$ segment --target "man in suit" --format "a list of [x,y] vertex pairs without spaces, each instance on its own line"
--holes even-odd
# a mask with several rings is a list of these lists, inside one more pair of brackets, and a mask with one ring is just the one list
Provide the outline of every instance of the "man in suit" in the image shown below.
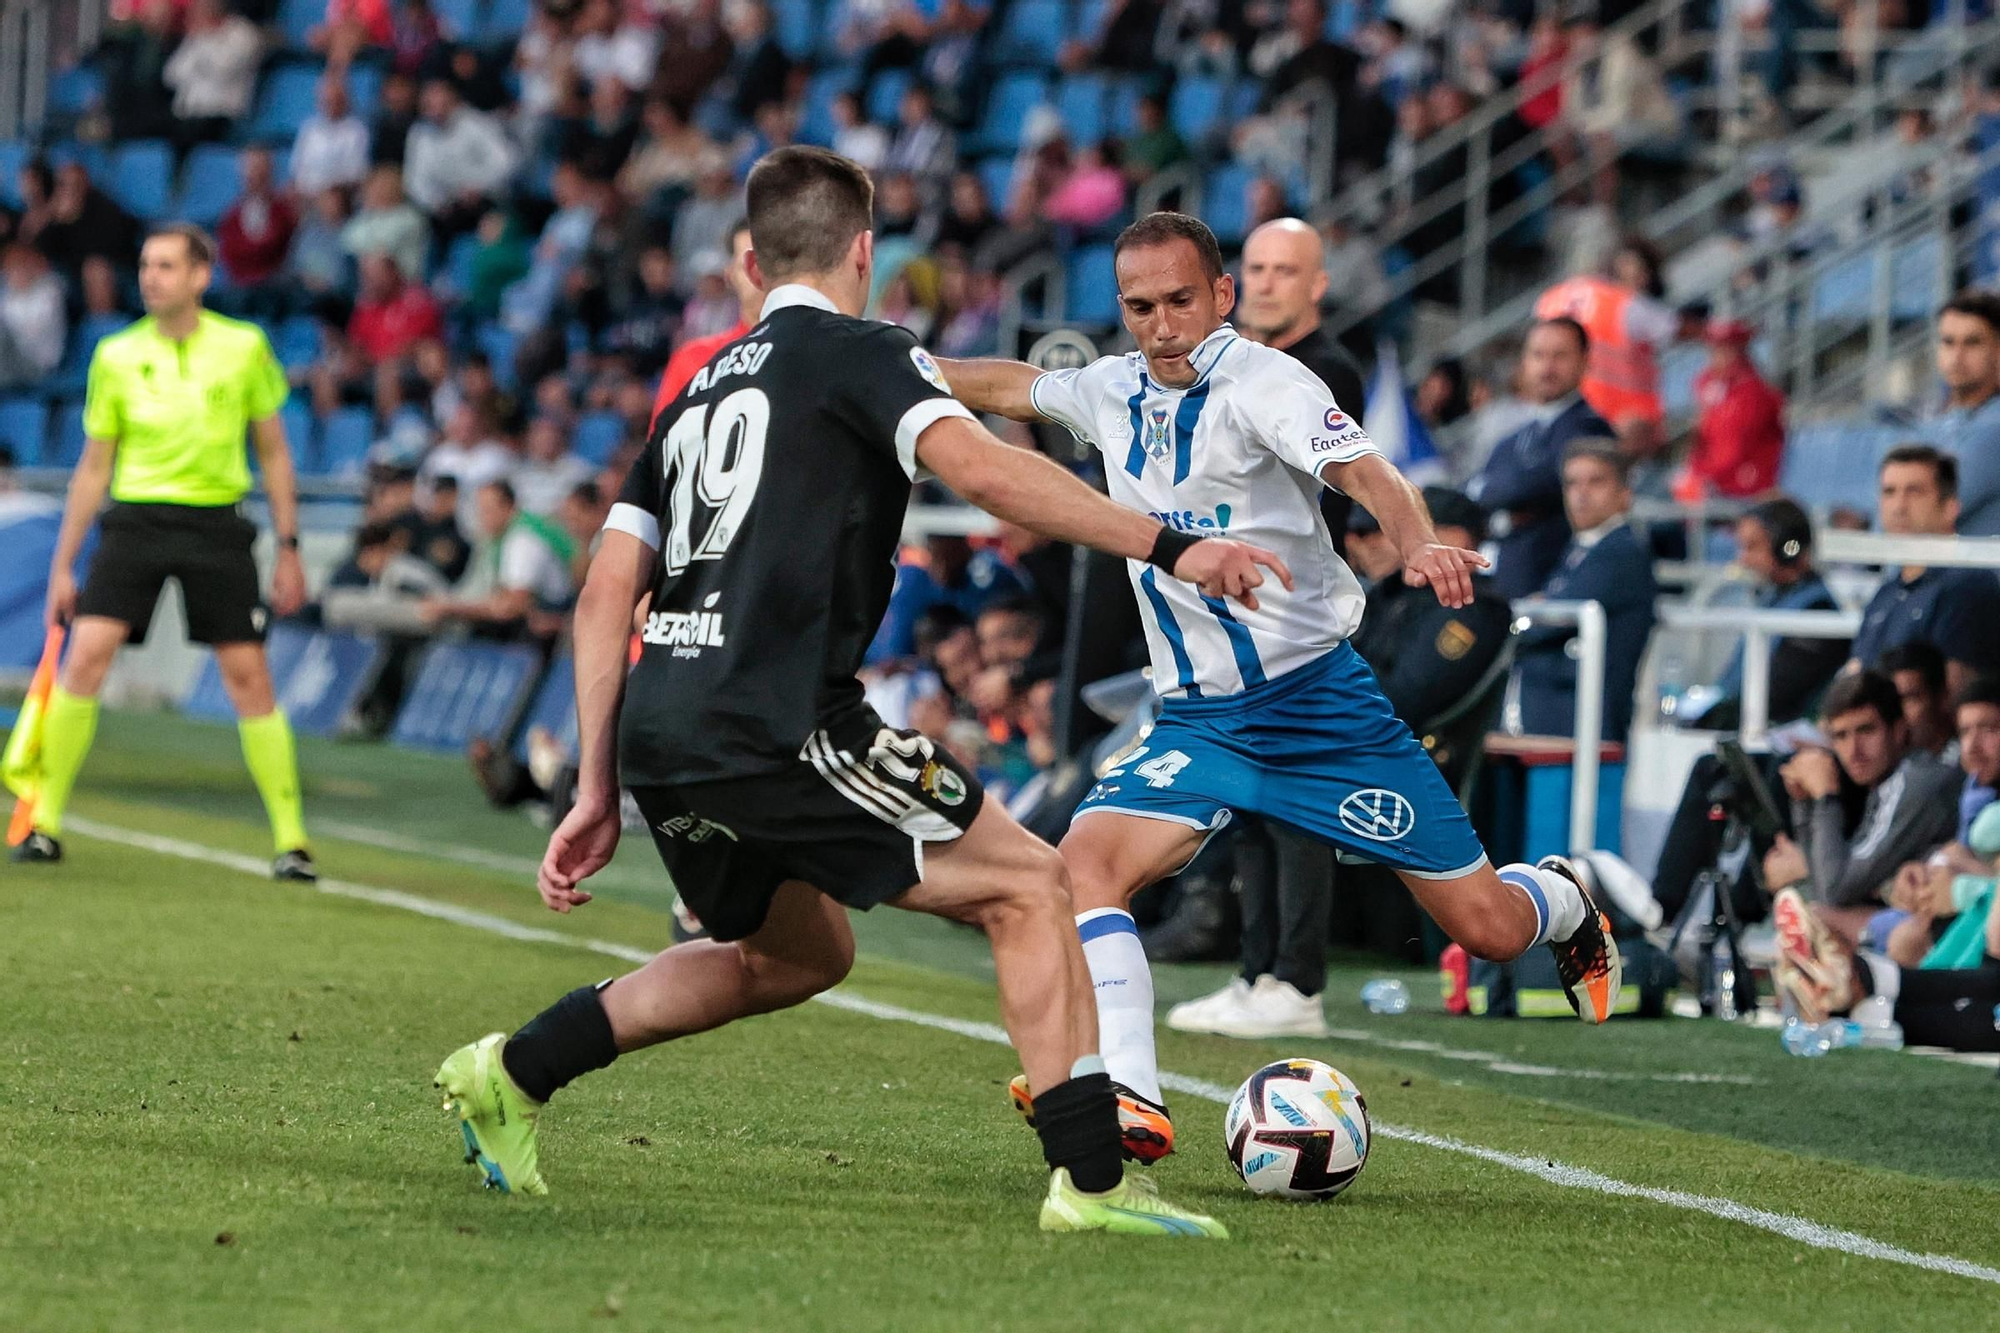
[[[1633,498],[1629,483],[1629,461],[1610,437],[1574,439],[1565,449],[1561,473],[1564,507],[1573,533],[1554,573],[1539,592],[1547,600],[1595,600],[1605,608],[1608,626],[1603,697],[1603,738],[1623,742],[1630,726],[1637,673],[1654,622],[1656,589],[1650,550],[1626,520]],[[1578,667],[1575,628],[1540,624],[1519,637],[1516,672],[1522,729],[1529,734],[1567,736],[1573,731]]]
[[1564,484],[1561,468],[1565,448],[1575,439],[1616,437],[1612,428],[1585,402],[1580,392],[1590,340],[1580,324],[1567,316],[1538,320],[1529,330],[1522,352],[1522,389],[1535,412],[1531,421],[1500,441],[1467,491],[1490,514],[1489,527],[1496,544],[1493,586],[1500,595],[1514,599],[1539,590],[1561,562],[1571,528],[1564,515]]

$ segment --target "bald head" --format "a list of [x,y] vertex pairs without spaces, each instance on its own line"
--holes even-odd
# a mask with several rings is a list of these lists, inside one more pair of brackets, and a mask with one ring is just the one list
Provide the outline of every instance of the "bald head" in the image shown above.
[[1319,304],[1327,287],[1320,236],[1310,225],[1296,218],[1278,218],[1254,229],[1244,246],[1242,283],[1238,308],[1238,321],[1251,336],[1274,347],[1286,347],[1312,331],[1320,322]]

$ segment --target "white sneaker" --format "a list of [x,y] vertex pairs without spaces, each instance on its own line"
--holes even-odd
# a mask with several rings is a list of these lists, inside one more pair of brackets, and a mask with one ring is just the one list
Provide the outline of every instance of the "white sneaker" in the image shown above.
[[1173,1030],[1194,1033],[1212,1033],[1223,1030],[1209,1025],[1215,1017],[1238,1013],[1247,1002],[1252,992],[1252,985],[1236,975],[1222,988],[1205,996],[1173,1006],[1166,1016],[1166,1025]]
[[1326,1036],[1326,1026],[1320,997],[1304,995],[1291,985],[1268,975],[1259,977],[1248,993],[1228,1006],[1220,1004],[1205,1015],[1205,1025],[1201,1030],[1211,1033],[1242,1038],[1266,1038],[1286,1036],[1321,1037]]

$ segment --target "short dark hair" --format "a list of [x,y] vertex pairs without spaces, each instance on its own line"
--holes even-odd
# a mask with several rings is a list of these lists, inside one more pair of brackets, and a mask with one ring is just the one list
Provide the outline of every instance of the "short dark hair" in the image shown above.
[[456,492],[460,489],[459,479],[455,474],[443,473],[432,478],[431,485],[433,492],[442,491]]
[[1958,292],[1939,309],[1939,318],[1948,313],[1956,313],[1979,319],[1986,323],[1993,332],[2000,335],[2000,292],[1971,288]]
[[1810,554],[1814,544],[1814,532],[1810,516],[1798,503],[1788,497],[1779,496],[1760,502],[1744,513],[1743,520],[1756,523],[1765,533],[1777,557],[1784,561],[1795,562]]
[[1974,677],[1961,686],[1952,699],[1953,710],[1972,705],[1985,705],[2000,707],[2000,678],[1989,674]]
[[982,619],[989,615],[1000,615],[1031,620],[1039,630],[1044,619],[1041,607],[1031,598],[1023,594],[1007,594],[988,602],[978,612],[977,619]]
[[768,280],[829,271],[839,264],[857,235],[872,228],[874,188],[867,171],[851,160],[825,149],[795,145],[768,152],[753,168],[747,182],[748,223],[759,265]]
[[1602,463],[1612,470],[1621,486],[1630,486],[1631,460],[1612,438],[1598,436],[1588,436],[1573,440],[1565,447],[1562,460],[1564,467],[1571,461],[1578,459],[1591,459]]
[[1878,474],[1892,465],[1913,464],[1927,466],[1933,470],[1935,482],[1941,499],[1948,500],[1956,498],[1958,491],[1958,464],[1954,455],[1940,451],[1929,443],[1913,442],[1894,446],[1883,455]]
[[499,494],[509,507],[514,507],[518,505],[516,490],[509,481],[503,478],[497,478],[483,484],[481,490],[492,490]]
[[1868,669],[1840,675],[1829,687],[1823,699],[1820,712],[1821,719],[1828,720],[1861,709],[1873,709],[1887,725],[1892,726],[1902,721],[1901,699],[1892,680],[1876,670]]
[[1891,679],[1900,672],[1914,672],[1921,676],[1927,693],[1934,697],[1940,697],[1945,693],[1947,676],[1945,656],[1934,644],[1921,641],[1911,641],[1883,651],[1872,666],[1874,670]]
[[573,502],[595,510],[602,502],[602,492],[596,480],[585,480],[574,486],[566,497]]
[[177,236],[186,242],[190,262],[204,266],[213,266],[215,257],[215,244],[207,231],[194,223],[177,221],[157,224],[148,229],[146,240]]
[[1206,277],[1212,282],[1224,276],[1223,262],[1217,238],[1207,225],[1193,216],[1173,210],[1160,210],[1139,218],[1121,231],[1114,242],[1114,260],[1129,248],[1169,244],[1176,240],[1185,241],[1194,246]]
[[1564,329],[1573,335],[1577,342],[1580,351],[1587,356],[1590,346],[1590,339],[1588,333],[1579,321],[1567,315],[1560,315],[1536,319],[1531,325],[1528,331],[1530,335],[1539,328],[1554,327]]

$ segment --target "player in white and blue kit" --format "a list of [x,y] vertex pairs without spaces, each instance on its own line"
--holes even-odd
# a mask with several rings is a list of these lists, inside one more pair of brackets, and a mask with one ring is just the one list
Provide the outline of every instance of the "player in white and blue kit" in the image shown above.
[[[1285,354],[1238,336],[1225,321],[1235,295],[1209,228],[1182,213],[1154,213],[1129,227],[1115,245],[1122,315],[1141,351],[1050,374],[1009,360],[943,363],[957,397],[976,410],[1059,423],[1102,452],[1111,498],[1193,535],[1225,535],[1273,550],[1291,568],[1293,587],[1267,585],[1235,607],[1128,561],[1163,709],[1155,729],[1089,791],[1062,846],[1098,1002],[1102,1050],[1122,1095],[1128,1153],[1147,1161],[1171,1151],[1172,1129],[1161,1101],[1153,1041],[1153,983],[1127,903],[1140,888],[1178,872],[1238,812],[1283,822],[1349,856],[1391,866],[1443,929],[1475,956],[1505,961],[1542,942],[1552,946],[1573,1006],[1587,1022],[1602,1022],[1614,1007],[1621,966],[1606,923],[1561,858],[1494,869],[1438,768],[1386,701],[1370,669],[1347,642],[1362,617],[1364,592],[1335,549],[1317,504],[1321,485],[1334,486],[1368,509],[1404,556],[1407,574],[1454,608],[1469,603],[1478,554],[1439,544],[1419,492],[1387,461],[1316,376]],[[1031,1115],[1027,1088],[1017,1085],[1016,1102]]]

